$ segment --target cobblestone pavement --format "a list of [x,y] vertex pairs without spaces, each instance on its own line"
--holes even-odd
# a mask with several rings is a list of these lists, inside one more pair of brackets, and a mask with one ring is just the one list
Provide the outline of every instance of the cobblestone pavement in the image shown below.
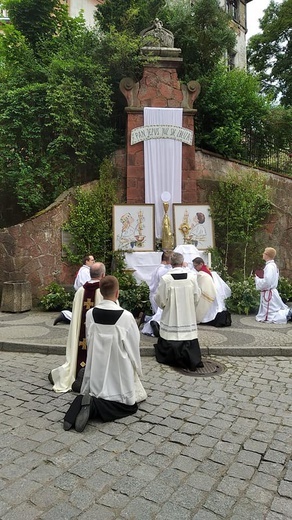
[[227,368],[220,376],[196,378],[181,374],[168,367],[160,365],[151,357],[143,357],[143,380],[148,396],[136,415],[108,424],[90,422],[82,433],[65,432],[62,427],[63,416],[73,398],[73,394],[58,395],[53,392],[46,376],[50,369],[60,364],[61,356],[13,352],[0,352],[2,401],[0,407],[0,454],[2,466],[0,480],[0,520],[113,520],[216,520],[286,520],[292,518],[292,463],[289,459],[291,454],[291,379],[292,357],[233,357],[215,358]]

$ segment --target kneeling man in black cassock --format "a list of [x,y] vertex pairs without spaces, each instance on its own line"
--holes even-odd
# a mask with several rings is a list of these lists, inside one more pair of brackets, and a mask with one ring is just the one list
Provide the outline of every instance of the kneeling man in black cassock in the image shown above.
[[155,296],[155,300],[158,306],[162,308],[162,314],[160,324],[160,336],[155,347],[156,360],[160,363],[176,367],[195,371],[197,367],[203,367],[198,339],[196,316],[196,305],[200,299],[201,291],[197,282],[197,276],[183,266],[184,258],[182,254],[176,252],[172,254],[170,262],[172,267],[161,279]]
[[113,276],[106,276],[100,280],[100,292],[104,298],[102,302],[86,313],[86,325],[87,357],[85,371],[81,389],[81,394],[76,397],[64,417],[64,429],[68,430],[73,427],[79,432],[83,431],[89,419],[95,418],[104,422],[111,421],[133,414],[138,410],[137,402],[145,400],[147,395],[139,378],[142,374],[140,352],[140,334],[135,320],[132,314],[118,305],[119,287],[118,280]]

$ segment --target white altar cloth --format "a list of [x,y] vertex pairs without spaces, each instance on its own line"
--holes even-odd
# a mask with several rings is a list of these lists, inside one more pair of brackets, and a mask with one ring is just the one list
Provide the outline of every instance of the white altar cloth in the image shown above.
[[[138,283],[144,281],[149,285],[152,273],[161,263],[162,251],[158,251],[156,252],[139,252],[125,253],[125,260],[127,268],[136,270],[133,274]],[[201,256],[207,264],[207,252],[198,250],[192,245],[181,245],[176,247],[174,251],[182,253],[186,262],[188,262],[189,268],[193,268],[192,261],[196,256]]]

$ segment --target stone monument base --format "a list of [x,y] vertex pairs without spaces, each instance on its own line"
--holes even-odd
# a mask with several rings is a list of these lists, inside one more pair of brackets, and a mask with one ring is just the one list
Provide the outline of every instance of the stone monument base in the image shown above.
[[31,310],[32,306],[32,299],[31,286],[30,282],[23,281],[21,282],[9,282],[3,282],[2,296],[1,303],[1,312],[11,312],[16,313]]

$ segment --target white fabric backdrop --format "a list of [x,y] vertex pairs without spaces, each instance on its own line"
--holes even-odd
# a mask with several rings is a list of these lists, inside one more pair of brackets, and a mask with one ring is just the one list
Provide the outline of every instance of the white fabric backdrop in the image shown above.
[[[161,228],[164,211],[161,199],[161,195],[164,191],[168,191],[171,195],[170,203],[168,213],[173,231],[172,206],[173,203],[181,203],[182,179],[182,142],[171,139],[152,139],[144,142],[145,188],[145,203],[155,203],[155,233],[156,237],[161,237]],[[171,125],[182,126],[182,120],[183,110],[180,108],[168,108],[144,107],[144,125]]]

